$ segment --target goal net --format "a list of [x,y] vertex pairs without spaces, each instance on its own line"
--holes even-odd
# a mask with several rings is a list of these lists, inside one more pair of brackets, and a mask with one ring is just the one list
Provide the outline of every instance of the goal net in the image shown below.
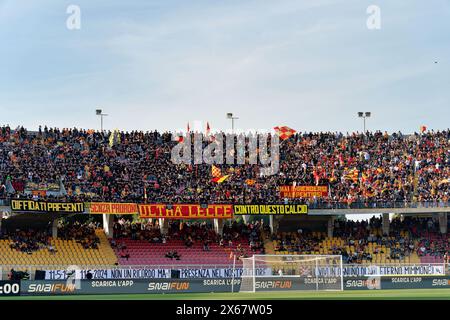
[[335,291],[343,290],[342,255],[255,255],[251,257],[242,259],[243,263],[243,269],[241,279],[240,292],[274,291],[295,290],[305,290],[322,291],[326,290]]

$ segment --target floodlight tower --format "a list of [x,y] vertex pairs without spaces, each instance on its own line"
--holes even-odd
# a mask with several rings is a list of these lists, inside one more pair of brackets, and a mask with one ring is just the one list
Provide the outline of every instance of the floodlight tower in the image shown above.
[[232,135],[234,132],[234,120],[240,119],[238,117],[234,117],[233,114],[234,113],[227,113],[227,119],[230,119],[232,124]]
[[364,133],[366,133],[366,118],[370,118],[371,116],[371,112],[359,112],[357,113],[359,118],[363,118],[364,128]]
[[99,116],[100,116],[101,122],[101,132],[103,132],[103,118],[104,116],[108,116],[108,114],[106,114],[102,113],[102,109],[96,109],[96,115]]

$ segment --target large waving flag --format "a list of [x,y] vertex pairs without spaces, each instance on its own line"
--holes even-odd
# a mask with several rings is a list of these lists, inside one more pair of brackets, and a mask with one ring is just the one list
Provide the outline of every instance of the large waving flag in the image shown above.
[[212,177],[214,177],[210,180],[217,183],[221,183],[223,182],[227,179],[228,179],[230,175],[222,175],[221,169],[217,167],[213,165],[212,164],[211,171]]
[[222,174],[220,168],[216,167],[217,166],[212,165],[211,171],[212,177],[216,178],[221,177],[222,177]]
[[223,182],[229,178],[229,175],[224,175],[226,176],[217,177],[212,179],[213,182],[219,183],[219,184]]
[[347,180],[354,180],[352,181],[357,182],[359,177],[359,170],[355,168],[349,171],[348,172],[348,173],[344,175],[344,179]]
[[286,126],[277,127],[279,126],[275,127],[274,128],[274,129],[277,135],[279,135],[279,138],[284,141],[284,140],[288,139],[296,133],[296,130],[290,128]]

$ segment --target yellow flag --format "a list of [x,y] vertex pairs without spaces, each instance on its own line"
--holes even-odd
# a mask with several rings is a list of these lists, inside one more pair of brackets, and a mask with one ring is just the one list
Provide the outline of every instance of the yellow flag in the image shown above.
[[229,178],[229,175],[226,175],[221,177],[215,178],[213,178],[212,181],[215,182],[219,183],[219,184],[223,182]]

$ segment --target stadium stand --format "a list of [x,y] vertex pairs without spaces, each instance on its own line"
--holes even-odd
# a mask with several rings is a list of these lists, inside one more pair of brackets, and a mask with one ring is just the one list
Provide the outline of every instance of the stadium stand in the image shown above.
[[[170,159],[170,151],[178,142],[172,141],[170,132],[119,132],[116,144],[110,145],[111,132],[104,133],[74,129],[41,129],[37,132],[31,133],[21,127],[14,131],[7,127],[2,127],[0,135],[1,157],[0,175],[4,186],[0,191],[0,197],[10,193],[24,197],[24,186],[28,183],[58,183],[62,178],[65,199],[101,201],[144,202],[145,184],[148,199],[156,203],[241,203],[280,202],[277,186],[295,183],[305,185],[326,184],[330,185],[330,196],[312,201],[309,206],[332,206],[338,204],[346,206],[375,204],[379,207],[388,207],[397,202],[413,201],[443,203],[448,201],[450,186],[450,131],[429,132],[422,134],[404,135],[400,133],[387,134],[379,132],[363,134],[321,133],[297,133],[280,146],[280,175],[261,177],[258,165],[224,165],[222,171],[233,172],[233,178],[219,184],[210,181],[210,165],[174,165]],[[250,179],[256,182],[250,186],[244,182]]]
[[336,221],[335,236],[330,238],[323,232],[316,232],[306,233],[302,231],[297,233],[287,232],[281,232],[272,236],[272,245],[276,254],[342,254],[344,262],[352,264],[369,263],[383,263],[387,264],[400,262],[407,263],[443,263],[445,254],[450,250],[450,238],[446,235],[440,235],[435,232],[437,225],[430,219],[405,218],[402,222],[399,218],[393,220],[389,235],[383,235],[380,226],[380,219],[373,218],[368,221]]
[[[171,150],[178,142],[172,141],[170,132],[117,132],[116,143],[111,143],[111,132],[97,132],[90,130],[40,128],[39,132],[29,132],[23,127],[13,130],[5,125],[0,131],[0,199],[6,203],[12,198],[87,202],[91,201],[171,203],[250,203],[286,203],[279,196],[278,189],[279,185],[329,185],[329,195],[322,198],[288,200],[291,203],[306,203],[312,208],[389,208],[411,202],[437,206],[448,206],[450,191],[450,130],[409,135],[376,132],[364,134],[320,133],[297,133],[280,145],[280,174],[262,177],[258,165],[221,165],[221,170],[233,176],[220,184],[211,181],[211,166],[205,164],[195,165],[173,164],[170,158]],[[391,263],[442,262],[450,247],[448,235],[439,234],[438,225],[429,218],[407,218],[392,220],[389,234],[383,234],[380,219],[372,219],[366,222],[336,221],[332,237],[320,230],[285,231],[281,229],[270,237],[262,226],[254,223],[225,226],[222,234],[216,234],[208,224],[172,221],[167,234],[162,234],[157,221],[132,223],[122,220],[115,221],[112,240],[100,229],[92,228],[87,232],[81,224],[72,223],[59,229],[57,239],[46,236],[35,241],[17,240],[14,248],[10,247],[15,235],[0,239],[0,264],[5,265],[113,265],[230,264],[231,252],[242,257],[251,253],[302,254],[343,254],[346,263]],[[45,194],[26,192],[27,185],[53,185],[57,192]]]

